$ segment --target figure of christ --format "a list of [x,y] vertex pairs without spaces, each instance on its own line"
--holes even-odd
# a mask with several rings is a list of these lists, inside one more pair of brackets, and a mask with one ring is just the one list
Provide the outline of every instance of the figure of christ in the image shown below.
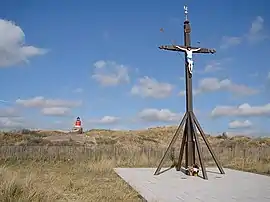
[[193,52],[196,52],[200,50],[202,48],[192,49],[190,47],[184,48],[180,46],[174,46],[178,49],[186,52],[186,54],[188,65],[188,69],[190,73],[191,74],[192,74],[193,66],[194,63],[192,57]]

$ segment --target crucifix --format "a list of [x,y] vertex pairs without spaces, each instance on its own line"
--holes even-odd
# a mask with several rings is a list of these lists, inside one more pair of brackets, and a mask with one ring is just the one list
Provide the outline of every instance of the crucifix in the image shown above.
[[[204,161],[202,157],[202,153],[198,134],[199,132],[207,147],[221,174],[225,174],[223,169],[209,142],[193,111],[192,88],[192,77],[193,61],[192,57],[193,53],[215,54],[213,53],[217,52],[213,49],[194,47],[191,46],[191,41],[190,37],[191,29],[190,23],[188,19],[188,10],[187,6],[184,6],[185,15],[184,28],[184,46],[178,45],[164,45],[159,47],[160,49],[172,51],[183,52],[185,53],[185,69],[186,91],[186,112],[181,121],[173,137],[154,174],[157,175],[161,173],[160,171],[163,165],[178,137],[183,130],[182,142],[180,147],[180,151],[179,155],[178,162],[171,167],[175,166],[177,171],[180,171],[182,167],[182,161],[185,149],[185,171],[188,175],[188,168],[192,167],[195,163],[195,148],[196,146],[197,153],[201,168],[204,179],[208,179],[205,166]],[[197,127],[198,132],[196,131]]]

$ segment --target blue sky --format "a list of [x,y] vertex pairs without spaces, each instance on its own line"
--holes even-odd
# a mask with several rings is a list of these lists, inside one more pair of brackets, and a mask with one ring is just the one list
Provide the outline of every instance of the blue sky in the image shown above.
[[[233,134],[265,135],[269,133],[270,100],[270,56],[270,15],[266,8],[270,6],[270,2],[265,0],[249,1],[216,1],[212,0],[198,1],[147,1],[125,1],[121,0],[111,1],[50,1],[43,2],[31,0],[20,1],[3,0],[0,10],[0,128],[7,129],[22,127],[54,129],[70,129],[77,116],[81,117],[85,128],[135,129],[163,125],[173,125],[179,122],[185,110],[183,54],[159,50],[158,46],[174,43],[183,44],[183,4],[188,3],[189,13],[192,29],[191,37],[194,46],[198,46],[217,49],[217,53],[213,55],[194,55],[195,62],[193,78],[194,104],[195,112],[205,131],[214,134],[228,131]],[[164,32],[160,32],[160,28],[164,28]]]

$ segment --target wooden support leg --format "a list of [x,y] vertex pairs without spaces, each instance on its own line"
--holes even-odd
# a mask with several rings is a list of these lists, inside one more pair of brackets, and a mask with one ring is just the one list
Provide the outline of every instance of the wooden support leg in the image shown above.
[[176,170],[179,171],[181,170],[182,162],[184,151],[185,146],[187,138],[187,134],[186,131],[184,131],[182,139],[182,141],[180,149],[178,161],[177,165]]
[[198,156],[200,163],[203,175],[203,177],[206,181],[208,178],[206,171],[205,165],[202,157],[202,153],[200,145],[198,136],[196,130],[196,125],[194,123],[194,115],[190,113],[192,126],[194,134],[196,148],[197,150]]
[[181,123],[179,124],[179,128],[178,126],[176,133],[175,131],[175,134],[172,139],[168,147],[159,164],[154,174],[154,175],[158,175],[165,160],[168,155],[170,150],[171,150],[171,148],[174,144],[177,139],[177,136],[178,138],[180,132],[183,127],[183,126],[186,122],[187,117],[187,113],[185,113],[184,117],[182,119]]
[[196,125],[204,141],[205,142],[208,149],[211,154],[211,155],[215,162],[221,174],[225,174],[225,173],[220,163],[211,147],[209,142],[206,137],[206,136],[203,131],[196,117],[192,111],[193,118]]
[[195,144],[193,134],[192,126],[189,113],[191,112],[186,112],[188,113],[187,122],[185,126],[185,131],[187,135],[187,139],[185,147],[185,167],[186,169],[193,166],[195,162]]

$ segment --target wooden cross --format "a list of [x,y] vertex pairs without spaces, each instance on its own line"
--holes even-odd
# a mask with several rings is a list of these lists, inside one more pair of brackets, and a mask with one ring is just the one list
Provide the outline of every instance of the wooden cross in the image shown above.
[[[197,53],[214,54],[216,51],[213,49],[204,48],[196,47],[191,47],[191,41],[190,37],[191,29],[189,21],[187,15],[187,8],[185,5],[185,15],[186,17],[184,23],[184,46],[176,45],[163,45],[158,48],[165,50],[181,52],[185,52],[185,67],[186,89],[186,112],[177,130],[157,168],[155,172],[155,176],[161,173],[160,171],[165,159],[169,154],[179,135],[182,130],[183,132],[183,136],[178,161],[175,166],[178,171],[181,170],[183,156],[185,148],[185,171],[188,175],[188,169],[195,164],[195,146],[197,151],[197,152],[200,163],[203,176],[204,179],[208,179],[204,163],[202,156],[201,148],[196,128],[197,128],[202,137],[216,164],[221,174],[225,174],[225,173],[220,163],[212,149],[204,133],[202,128],[199,123],[193,111],[193,104],[192,97],[193,99],[192,90],[192,70],[189,65],[193,64],[192,57],[192,53]],[[187,50],[191,51],[193,52],[188,52]]]

